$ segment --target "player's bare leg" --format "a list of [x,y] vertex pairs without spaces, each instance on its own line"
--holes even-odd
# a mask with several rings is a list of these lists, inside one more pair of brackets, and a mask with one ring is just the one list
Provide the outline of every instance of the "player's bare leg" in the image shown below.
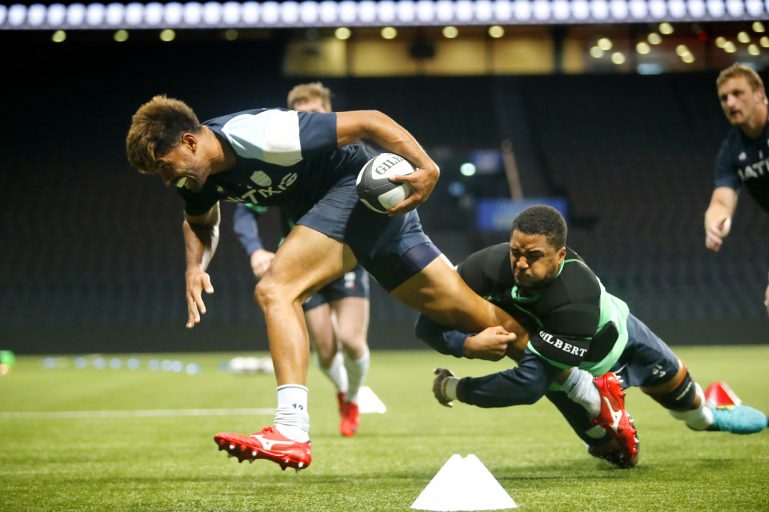
[[338,348],[331,315],[332,311],[329,303],[324,303],[304,312],[310,340],[316,352],[321,366],[327,368],[331,363],[338,351]]
[[344,356],[339,347],[339,343],[335,330],[334,311],[330,303],[325,303],[304,312],[311,341],[317,354],[320,369],[333,384],[336,391],[336,399],[340,416],[344,410],[344,401],[348,388],[348,377],[344,362]]
[[508,331],[517,335],[515,343],[510,345],[509,356],[519,359],[528,342],[528,334],[522,326],[505,311],[474,293],[443,257],[437,257],[421,271],[407,280],[392,291],[392,295],[404,303],[420,311],[437,323],[469,332],[480,332],[488,327],[500,325]]
[[307,227],[296,226],[279,249],[268,271],[256,287],[255,296],[265,315],[270,349],[276,373],[278,402],[274,427],[268,427],[250,436],[226,433],[216,434],[215,440],[219,446],[242,461],[263,458],[276,462],[282,467],[305,468],[311,463],[306,380],[308,361],[308,335],[301,304],[311,295],[323,286],[355,266],[356,261],[349,247]]
[[[476,294],[462,279],[459,274],[444,257],[437,257],[419,272],[394,289],[391,294],[402,302],[423,313],[437,323],[469,332],[480,332],[489,327],[499,326],[516,335],[515,341],[509,344],[506,355],[516,361],[520,360],[529,340],[529,334],[517,320],[500,308]],[[570,374],[570,370],[566,369],[554,379],[557,383],[563,384]]]
[[344,364],[348,380],[348,389],[341,405],[340,433],[347,437],[356,435],[360,422],[360,414],[358,404],[358,393],[365,380],[370,364],[370,357],[367,342],[367,335],[369,319],[369,300],[364,297],[346,297],[332,303],[336,325],[337,338],[344,354]]
[[348,386],[347,374],[344,365],[343,356],[339,346],[332,317],[334,313],[330,304],[325,303],[304,312],[311,343],[316,352],[320,369],[333,384],[339,397],[346,393]]

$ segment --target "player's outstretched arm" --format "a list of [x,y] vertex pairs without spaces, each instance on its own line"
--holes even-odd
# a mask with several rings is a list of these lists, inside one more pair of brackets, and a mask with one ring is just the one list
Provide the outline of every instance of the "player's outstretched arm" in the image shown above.
[[209,264],[215,252],[218,243],[219,235],[220,212],[218,203],[205,214],[196,216],[185,214],[183,225],[183,231],[185,244],[186,264],[185,280],[186,284],[186,297],[188,312],[187,328],[192,328],[200,322],[202,314],[206,314],[206,308],[202,298],[203,291],[211,295],[214,291],[210,277],[205,271]]
[[501,326],[490,327],[478,333],[465,333],[438,324],[424,315],[420,315],[415,325],[415,335],[438,352],[456,357],[475,358],[492,361],[499,361],[505,356],[510,344],[516,340],[516,335],[507,331]]
[[409,161],[415,167],[416,172],[406,175],[391,177],[393,182],[406,182],[413,188],[413,193],[402,202],[387,212],[391,214],[404,213],[417,207],[429,197],[438,179],[440,172],[439,168],[410,133],[388,116],[378,111],[352,111],[337,113],[337,137],[338,145],[342,146],[364,140],[372,141],[387,151],[400,155]]
[[737,204],[738,195],[736,190],[723,186],[715,188],[712,195],[710,203],[704,217],[704,224],[706,237],[705,244],[708,249],[718,252],[723,244],[723,240],[729,233],[731,225],[731,220]]
[[546,393],[554,379],[561,370],[547,363],[527,350],[518,367],[476,378],[459,379],[448,369],[439,368],[434,370],[433,393],[437,401],[449,408],[454,400],[484,408],[493,408],[532,404],[536,402]]

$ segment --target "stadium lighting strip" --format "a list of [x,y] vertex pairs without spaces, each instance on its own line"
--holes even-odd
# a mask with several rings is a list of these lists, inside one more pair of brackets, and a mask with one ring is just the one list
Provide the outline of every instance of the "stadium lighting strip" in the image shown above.
[[177,29],[331,27],[466,25],[507,25],[605,23],[638,23],[668,21],[682,22],[730,21],[764,19],[769,18],[769,0],[428,0],[298,1],[289,0],[281,3],[273,1],[219,2],[123,3],[55,4],[48,6],[38,4],[27,6],[19,4],[0,5],[0,30],[111,29]]

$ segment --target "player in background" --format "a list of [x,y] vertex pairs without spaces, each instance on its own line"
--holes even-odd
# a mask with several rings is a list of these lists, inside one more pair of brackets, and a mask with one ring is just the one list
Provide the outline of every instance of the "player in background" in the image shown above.
[[[706,406],[703,391],[690,374],[686,366],[659,337],[631,313],[624,302],[607,292],[594,273],[575,252],[566,246],[567,226],[561,213],[549,206],[534,206],[522,212],[513,222],[510,242],[489,247],[473,254],[458,266],[459,273],[471,288],[516,317],[531,333],[527,348],[517,367],[478,378],[458,378],[448,369],[437,369],[432,391],[442,405],[450,405],[455,400],[481,407],[499,407],[534,403],[545,395],[559,408],[577,434],[588,446],[589,453],[623,467],[633,467],[637,461],[637,453],[618,443],[605,430],[596,427],[596,416],[608,413],[610,427],[622,429],[625,415],[599,398],[598,389],[585,391],[580,399],[575,401],[573,384],[568,378],[562,387],[552,387],[554,376],[564,368],[576,366],[597,376],[609,371],[620,377],[623,387],[638,386],[691,429],[721,431],[744,434],[762,431],[768,426],[766,414],[744,405],[722,410]],[[494,337],[498,335],[491,329],[469,334],[442,326],[422,314],[416,324],[416,335],[441,353],[462,357],[462,347],[472,337]],[[596,378],[596,386],[614,385],[614,379]]]
[[[466,356],[497,360],[507,355],[520,358],[529,335],[508,313],[474,293],[424,233],[415,208],[429,197],[439,176],[439,168],[406,129],[379,111],[301,112],[272,109],[254,109],[225,115],[200,123],[192,108],[179,100],[156,95],[133,115],[126,141],[127,160],[141,173],[159,176],[166,186],[174,186],[184,201],[183,233],[186,257],[185,279],[189,329],[198,324],[206,310],[203,295],[214,291],[207,269],[219,240],[220,200],[280,207],[298,222],[278,249],[267,271],[255,287],[255,297],[265,315],[268,338],[277,380],[277,406],[273,425],[249,436],[224,432],[213,436],[219,447],[242,461],[264,458],[288,468],[303,469],[312,462],[307,401],[308,334],[301,305],[318,290],[360,264],[395,298],[441,324],[468,331],[480,331],[491,325],[510,333],[481,346],[465,342]],[[355,187],[356,176],[370,157],[363,148],[354,143],[365,139],[410,161],[416,172],[391,178],[395,182],[408,182],[413,194],[383,215],[372,211],[359,202]],[[593,380],[587,372],[574,371],[581,379]]]
[[[769,214],[769,127],[766,91],[761,77],[751,68],[742,64],[735,64],[721,71],[716,82],[720,104],[727,119],[733,126],[721,145],[715,164],[715,187],[704,217],[705,244],[708,249],[716,252],[720,250],[725,238],[729,234],[733,216],[737,203],[739,191],[743,183],[753,199]],[[765,290],[764,303],[769,315],[769,284]]]
[[[316,293],[302,305],[310,338],[317,354],[320,368],[335,387],[341,420],[339,427],[340,433],[347,437],[354,436],[359,428],[360,418],[358,403],[358,392],[363,385],[370,366],[370,353],[367,342],[367,335],[369,316],[369,276],[361,266],[355,268],[327,285]],[[259,233],[257,219],[267,208],[247,203],[238,203],[234,215],[234,230],[249,257],[251,270],[258,281],[266,272],[275,254],[264,248]],[[302,112],[332,112],[331,91],[319,82],[298,84],[288,93],[287,104],[290,109]],[[282,230],[285,237],[296,222],[282,212],[281,217]]]

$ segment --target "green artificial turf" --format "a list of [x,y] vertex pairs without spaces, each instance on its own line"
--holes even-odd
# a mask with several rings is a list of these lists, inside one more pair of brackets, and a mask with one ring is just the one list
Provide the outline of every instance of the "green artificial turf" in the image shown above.
[[[387,414],[365,414],[358,436],[349,439],[340,437],[333,388],[314,366],[309,375],[313,463],[299,474],[263,460],[240,464],[218,451],[211,437],[218,431],[252,432],[272,423],[275,384],[273,375],[234,375],[219,369],[234,354],[188,354],[138,355],[140,370],[125,369],[126,355],[121,355],[122,368],[108,369],[75,369],[74,358],[18,357],[15,369],[0,380],[0,507],[1,511],[348,511],[407,510],[451,454],[476,454],[524,511],[624,510],[769,511],[769,432],[747,436],[692,432],[637,389],[629,391],[627,403],[639,429],[641,462],[634,470],[619,470],[591,457],[551,404],[545,400],[533,406],[484,410],[460,404],[449,410],[438,405],[431,395],[432,368],[446,365],[460,375],[481,375],[503,368],[504,363],[459,360],[425,351],[374,352],[368,383],[388,407]],[[745,403],[769,411],[769,347],[757,346],[721,348],[688,347],[676,349],[703,387],[713,380],[725,380]],[[149,359],[176,359],[201,365],[202,370],[194,375],[148,369]],[[16,413],[71,411],[138,411],[165,411],[166,416],[137,416],[131,412],[95,417],[11,414]],[[216,415],[208,409],[253,409]],[[179,415],[167,410],[196,410]]]

